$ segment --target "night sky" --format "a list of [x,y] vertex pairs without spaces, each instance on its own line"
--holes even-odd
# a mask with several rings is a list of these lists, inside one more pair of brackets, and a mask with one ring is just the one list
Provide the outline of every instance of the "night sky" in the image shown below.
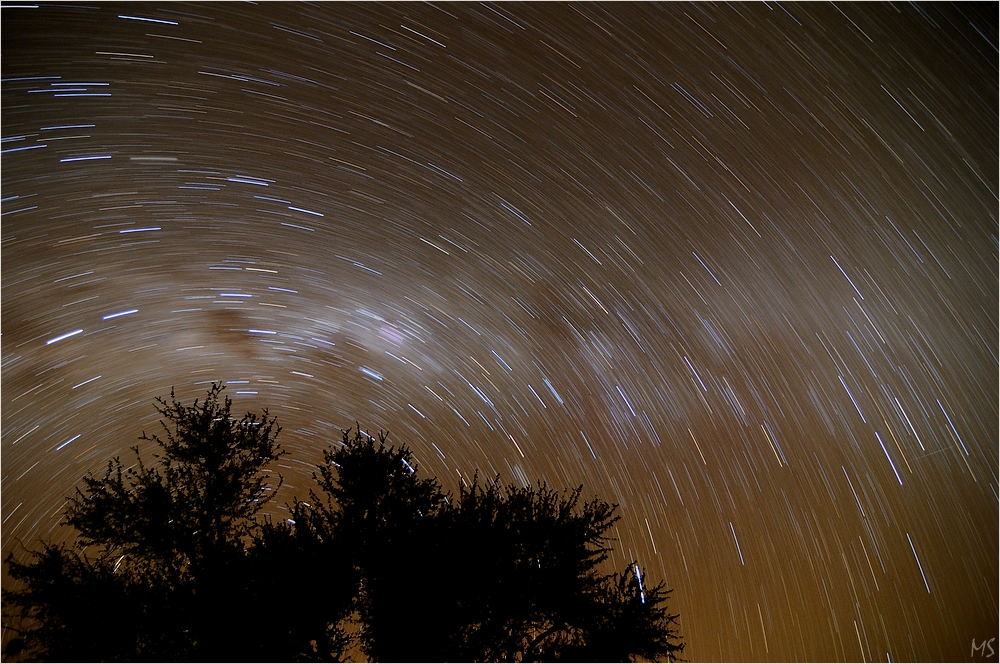
[[282,502],[306,495],[320,452],[356,423],[412,447],[422,471],[453,491],[477,470],[508,482],[576,486],[621,505],[613,564],[638,560],[649,580],[667,580],[690,660],[969,660],[970,643],[998,636],[998,134],[997,5],[417,4],[207,4],[7,5],[2,10],[2,514],[3,554],[43,537],[66,538],[56,523],[77,480],[157,429],[153,398],[175,392],[188,403],[222,380],[240,412],[268,406],[283,426]]

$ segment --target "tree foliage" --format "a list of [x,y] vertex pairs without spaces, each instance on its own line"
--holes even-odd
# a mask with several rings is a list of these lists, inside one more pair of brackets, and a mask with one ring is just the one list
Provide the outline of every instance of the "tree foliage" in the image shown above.
[[582,503],[582,487],[560,493],[543,484],[532,487],[504,486],[497,481],[481,482],[478,476],[456,496],[444,495],[435,479],[419,479],[414,458],[408,447],[387,447],[385,434],[376,439],[356,429],[352,436],[345,432],[340,447],[327,451],[317,478],[320,494],[313,492],[310,503],[297,505],[296,523],[309,523],[326,538],[330,548],[349,551],[351,567],[359,582],[355,603],[360,619],[359,645],[367,658],[379,661],[627,661],[636,657],[648,659],[676,658],[683,649],[675,629],[677,616],[666,612],[667,589],[661,584],[644,589],[637,564],[620,573],[603,572],[612,541],[607,533],[618,519],[615,506],[597,498]]
[[275,441],[279,429],[265,409],[261,420],[251,412],[237,422],[231,415],[231,399],[218,400],[223,387],[214,384],[204,402],[188,407],[176,401],[172,392],[170,402],[158,401],[164,435],[141,436],[160,448],[158,467],[146,467],[135,447],[136,463],[125,469],[117,457],[110,462],[103,477],[87,476],[69,504],[65,521],[79,532],[82,546],[98,545],[109,551],[119,551],[133,561],[150,561],[182,568],[199,563],[227,549],[240,546],[244,537],[251,536],[258,527],[256,516],[271,499],[272,488],[267,485],[266,467],[285,453]]
[[260,514],[274,495],[267,469],[285,453],[275,440],[280,428],[266,412],[236,420],[216,384],[203,401],[187,407],[174,400],[158,402],[165,434],[142,438],[157,445],[156,465],[145,465],[135,447],[136,462],[127,467],[115,457],[101,476],[87,475],[66,509],[64,521],[80,534],[72,545],[44,544],[26,563],[7,558],[8,572],[18,588],[3,591],[5,620],[18,636],[8,644],[7,655],[30,659],[110,661],[143,660],[263,661],[336,660],[353,653],[375,661],[629,661],[633,659],[676,659],[682,649],[663,583],[647,588],[635,562],[619,573],[606,571],[616,507],[596,498],[582,502],[582,488],[559,492],[543,484],[524,488],[476,478],[456,495],[445,494],[435,478],[420,478],[411,450],[386,446],[386,436],[345,431],[339,445],[326,450],[308,500],[294,500],[288,508],[291,518],[274,522]]
[[219,659],[237,654],[229,646],[233,635],[250,638],[256,627],[233,610],[251,600],[256,588],[244,580],[252,564],[245,543],[260,535],[257,516],[274,494],[265,468],[285,454],[275,439],[279,428],[265,410],[261,418],[249,413],[241,419],[232,417],[230,399],[221,397],[223,387],[214,384],[204,400],[187,407],[174,399],[157,401],[164,433],[141,438],[156,445],[155,466],[145,464],[135,446],[135,462],[127,466],[116,456],[101,475],[88,474],[67,504],[64,522],[76,530],[79,538],[71,545],[47,545],[27,564],[8,557],[8,572],[21,588],[4,593],[5,610],[18,637],[8,644],[8,651],[20,651],[23,656],[58,660]]

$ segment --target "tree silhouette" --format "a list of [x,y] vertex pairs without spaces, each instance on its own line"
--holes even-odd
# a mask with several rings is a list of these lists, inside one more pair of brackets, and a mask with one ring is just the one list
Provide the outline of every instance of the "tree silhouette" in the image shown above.
[[17,587],[3,592],[5,621],[16,635],[6,646],[7,657],[72,661],[270,661],[337,660],[354,652],[376,661],[620,661],[676,658],[682,651],[663,584],[645,588],[637,563],[616,574],[605,571],[616,507],[597,498],[581,503],[582,488],[558,493],[545,485],[518,487],[475,479],[455,496],[444,493],[435,478],[420,478],[410,449],[387,447],[385,433],[376,439],[358,430],[344,432],[339,446],[326,450],[308,501],[295,500],[288,507],[291,518],[274,522],[260,514],[275,494],[266,468],[285,454],[275,440],[280,429],[267,412],[235,420],[220,385],[213,385],[204,402],[157,401],[165,435],[141,437],[157,445],[156,465],[146,466],[135,447],[136,463],[126,467],[116,456],[101,476],[87,475],[67,506],[64,521],[80,534],[72,545],[44,544],[27,562],[5,561]]
[[677,616],[666,612],[668,592],[662,584],[644,590],[637,564],[618,574],[601,572],[611,547],[607,532],[617,519],[614,506],[596,498],[581,505],[582,489],[559,493],[542,484],[535,487],[502,486],[496,481],[483,485],[477,477],[454,498],[443,494],[435,479],[418,479],[413,456],[407,447],[386,447],[384,433],[377,440],[356,430],[352,437],[345,431],[341,447],[327,451],[317,479],[325,498],[312,493],[313,506],[298,506],[299,515],[327,533],[327,541],[356,554],[352,563],[360,582],[356,600],[362,628],[359,643],[368,659],[383,661],[506,661],[511,660],[628,661],[634,657],[675,659],[683,649],[674,628]]
[[[187,407],[171,396],[170,402],[157,400],[164,434],[141,437],[157,446],[156,466],[146,466],[135,446],[136,462],[128,467],[116,456],[101,476],[87,475],[66,508],[64,521],[80,534],[72,546],[47,544],[26,564],[7,557],[8,572],[21,588],[4,592],[5,614],[17,637],[8,643],[7,655],[57,660],[226,660],[289,659],[287,652],[275,652],[276,639],[263,631],[248,607],[277,605],[283,594],[273,586],[281,564],[289,565],[303,539],[284,537],[282,528],[267,527],[267,546],[258,516],[274,494],[265,468],[285,453],[275,441],[279,428],[265,410],[261,419],[251,413],[238,420],[231,415],[231,399],[221,399],[222,385],[213,385],[204,401]],[[325,646],[344,640],[331,633]]]

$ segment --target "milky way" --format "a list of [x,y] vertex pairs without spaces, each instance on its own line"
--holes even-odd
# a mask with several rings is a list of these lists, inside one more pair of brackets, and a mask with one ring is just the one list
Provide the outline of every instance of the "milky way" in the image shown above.
[[620,503],[613,563],[640,562],[648,579],[666,579],[691,660],[968,660],[971,643],[998,636],[997,6],[548,4],[166,4],[4,7],[2,14],[2,552],[67,533],[57,525],[62,506],[79,479],[157,428],[153,399],[175,391],[187,403],[221,380],[240,411],[269,407],[284,427],[281,502],[305,496],[313,463],[354,422],[412,447],[422,470],[453,491],[476,471],[518,484],[541,480]]

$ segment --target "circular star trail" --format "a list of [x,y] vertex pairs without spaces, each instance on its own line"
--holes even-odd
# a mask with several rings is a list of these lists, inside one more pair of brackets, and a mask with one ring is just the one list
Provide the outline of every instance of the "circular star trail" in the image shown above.
[[99,469],[157,427],[153,399],[171,392],[189,402],[221,380],[240,411],[268,407],[284,426],[281,503],[305,494],[322,450],[356,422],[411,447],[425,472],[453,491],[477,470],[509,482],[576,486],[620,504],[613,564],[638,561],[649,579],[666,579],[691,660],[965,660],[971,643],[995,637],[998,620],[997,189],[997,27],[995,6],[618,4],[169,4],[5,5],[2,11],[2,520],[4,553],[68,534],[57,525],[64,500],[85,472]]

